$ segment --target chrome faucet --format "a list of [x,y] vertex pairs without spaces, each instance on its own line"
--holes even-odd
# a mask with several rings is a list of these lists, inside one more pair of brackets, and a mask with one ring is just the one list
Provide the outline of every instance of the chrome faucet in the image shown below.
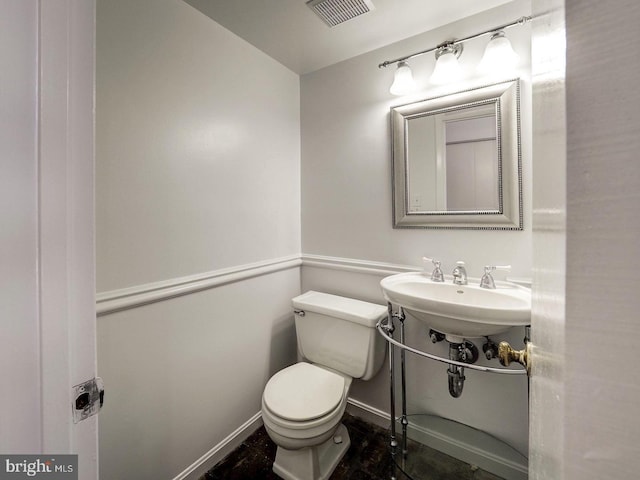
[[468,285],[467,274],[465,267],[465,262],[459,261],[455,263],[457,265],[454,269],[452,273],[453,277],[453,283],[457,285]]

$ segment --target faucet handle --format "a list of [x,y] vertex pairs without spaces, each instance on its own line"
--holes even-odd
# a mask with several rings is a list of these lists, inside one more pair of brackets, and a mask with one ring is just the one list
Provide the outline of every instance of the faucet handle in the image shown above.
[[495,289],[495,283],[491,273],[496,270],[507,271],[511,271],[511,265],[499,266],[494,266],[488,265],[484,267],[484,274],[481,279],[480,283],[480,287],[485,288],[491,289]]
[[441,269],[441,262],[433,258],[426,257],[422,257],[422,259],[425,264],[425,272],[426,270],[426,266],[427,262],[432,262],[435,268],[431,274],[431,280],[435,282],[444,282],[444,275]]
[[436,260],[435,258],[426,257],[422,257],[422,260],[425,264],[425,269],[427,265],[427,262],[431,262],[432,263],[437,267],[439,267],[441,264],[440,260]]
[[499,270],[502,271],[507,271],[507,272],[511,271],[511,265],[497,266],[490,266],[490,265],[484,267],[485,271],[485,273],[489,273],[493,271]]

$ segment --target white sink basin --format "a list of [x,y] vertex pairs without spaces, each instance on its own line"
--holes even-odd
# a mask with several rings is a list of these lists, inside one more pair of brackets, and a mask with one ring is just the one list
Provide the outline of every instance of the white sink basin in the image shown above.
[[382,279],[381,284],[385,299],[394,305],[401,306],[408,315],[422,321],[431,328],[446,335],[449,341],[459,341],[463,338],[481,337],[501,333],[512,327],[529,325],[531,316],[531,293],[530,289],[508,282],[496,282],[496,289],[479,288],[479,279],[468,278],[469,285],[460,286],[453,284],[451,278],[446,278],[444,283],[433,282],[429,277],[422,273],[413,272],[394,275]]

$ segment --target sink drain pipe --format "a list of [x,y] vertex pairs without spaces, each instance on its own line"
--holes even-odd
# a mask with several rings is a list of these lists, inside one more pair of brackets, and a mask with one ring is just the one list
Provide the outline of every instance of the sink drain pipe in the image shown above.
[[[463,390],[465,378],[464,373],[464,368],[450,363],[447,371],[449,392],[452,397],[457,398],[461,396]],[[463,344],[455,343],[449,343],[449,359],[455,361],[462,361],[461,352],[463,349]]]
[[479,356],[478,348],[470,341],[464,340],[463,343],[459,343],[449,342],[449,359],[459,364],[449,364],[447,371],[448,379],[449,392],[452,397],[457,398],[461,396],[463,390],[465,378],[464,373],[464,367],[459,365],[460,361],[467,364],[472,364],[476,362]]

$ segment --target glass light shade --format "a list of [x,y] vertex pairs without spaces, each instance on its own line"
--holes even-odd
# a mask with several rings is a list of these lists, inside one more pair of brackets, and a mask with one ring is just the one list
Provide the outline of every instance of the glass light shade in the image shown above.
[[514,51],[509,40],[502,31],[493,34],[485,50],[484,54],[478,67],[479,71],[486,74],[494,74],[507,73],[514,69],[518,62],[519,58],[518,54]]
[[413,92],[416,88],[411,69],[406,62],[400,62],[394,76],[394,80],[389,90],[392,95],[404,95]]
[[462,70],[460,66],[456,54],[452,51],[441,53],[437,59],[435,67],[430,79],[431,83],[438,84],[444,84],[459,79],[462,75]]

